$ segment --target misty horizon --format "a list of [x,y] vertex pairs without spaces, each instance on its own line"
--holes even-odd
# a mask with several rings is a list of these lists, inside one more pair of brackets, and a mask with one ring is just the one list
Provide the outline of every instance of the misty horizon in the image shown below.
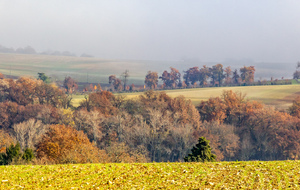
[[231,0],[214,2],[210,1],[181,1],[175,0],[143,2],[135,0],[130,0],[125,2],[113,0],[109,1],[56,1],[12,1],[4,0],[0,2],[1,45],[14,48],[32,46],[39,52],[46,51],[50,49],[60,51],[69,51],[78,55],[85,53],[104,59],[163,60],[180,60],[185,57],[189,59],[195,59],[201,62],[222,62],[228,60],[252,60],[256,62],[282,62],[295,63],[299,60],[300,42],[298,35],[300,33],[299,14],[300,2],[296,1],[290,1],[268,0],[263,2],[251,1],[235,1]]

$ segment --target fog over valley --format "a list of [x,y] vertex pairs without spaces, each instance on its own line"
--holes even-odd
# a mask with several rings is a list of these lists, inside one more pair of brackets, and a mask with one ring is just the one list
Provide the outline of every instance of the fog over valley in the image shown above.
[[250,1],[182,1],[176,0],[156,1],[140,1],[136,0],[120,1],[115,0],[105,1],[73,1],[69,0],[61,1],[56,0],[50,1],[18,1],[1,0],[0,5],[0,45],[14,49],[30,46],[38,52],[51,52],[56,51],[78,56],[85,55],[92,55],[98,58],[105,59],[134,60],[145,60],[158,61],[157,67],[148,67],[159,72],[171,66],[178,67],[179,70],[185,70],[191,66],[201,66],[205,64],[209,66],[218,63],[238,68],[245,65],[254,65],[256,69],[256,79],[272,77],[276,78],[287,77],[291,78],[300,54],[300,42],[299,38],[300,28],[299,20],[300,16],[300,2],[294,0],[290,1],[268,0],[262,2]]

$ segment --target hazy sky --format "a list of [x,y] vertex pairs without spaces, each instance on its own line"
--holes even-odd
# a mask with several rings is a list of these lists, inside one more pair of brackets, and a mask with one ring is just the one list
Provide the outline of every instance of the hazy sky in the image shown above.
[[169,60],[178,60],[184,57],[206,61],[223,61],[229,59],[251,59],[256,61],[277,62],[296,62],[300,60],[300,0],[294,0],[153,0],[53,0],[49,1],[33,0],[0,0],[0,45],[16,48],[30,45],[38,51],[53,50],[63,51],[67,50],[77,54],[88,53],[98,57],[107,58]]

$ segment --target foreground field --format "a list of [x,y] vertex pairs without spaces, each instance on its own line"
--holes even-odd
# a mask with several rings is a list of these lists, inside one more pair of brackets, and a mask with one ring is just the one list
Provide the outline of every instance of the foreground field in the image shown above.
[[36,165],[20,166],[0,166],[0,189],[22,189],[43,189],[47,188],[52,189],[161,189],[251,189],[298,189],[300,184],[300,161],[274,161],[266,162],[254,161],[248,162],[226,162],[204,163],[157,163],[135,164],[96,164],[74,165],[58,165],[40,166]]
[[[231,90],[235,92],[241,92],[246,95],[247,99],[259,101],[265,104],[273,106],[280,109],[287,109],[292,103],[295,98],[300,95],[300,85],[271,85],[269,86],[247,86],[231,87],[209,88],[197,88],[189,89],[167,90],[165,91],[169,96],[174,97],[182,95],[188,99],[190,99],[193,103],[195,105],[199,104],[202,100],[206,100],[212,97],[220,96],[224,90]],[[77,95],[73,97],[73,105],[78,106],[80,101],[84,99],[83,95]],[[138,92],[140,93],[121,93],[129,99],[134,98],[144,93]]]

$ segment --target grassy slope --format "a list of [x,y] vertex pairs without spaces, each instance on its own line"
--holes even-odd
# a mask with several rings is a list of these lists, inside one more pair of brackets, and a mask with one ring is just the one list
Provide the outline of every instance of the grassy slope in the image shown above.
[[[64,56],[33,55],[16,54],[0,54],[0,72],[9,75],[11,70],[11,74],[17,76],[21,76],[25,75],[36,76],[38,72],[43,72],[55,79],[62,80],[66,75],[74,77],[77,81],[82,82],[87,82],[87,72],[89,75],[89,82],[108,83],[108,76],[112,74],[120,75],[126,68],[122,67],[122,65],[126,65],[130,68],[133,68],[131,73],[135,73],[132,78],[138,78],[141,74],[139,70],[140,68],[135,62],[131,62],[115,60],[107,60],[95,58],[68,57]],[[142,73],[145,75],[145,72]]]
[[[300,85],[272,85],[268,86],[261,86],[231,87],[209,88],[199,88],[187,89],[169,90],[165,91],[169,96],[174,97],[182,95],[188,99],[190,99],[195,105],[199,104],[202,100],[206,100],[212,97],[220,96],[224,90],[231,90],[235,92],[241,92],[245,94],[247,99],[260,101],[268,105],[274,106],[280,109],[285,109],[289,107],[294,99],[300,94]],[[85,97],[77,95],[73,97],[73,105],[78,106],[80,101]],[[134,98],[143,93],[123,93],[120,95],[124,95],[128,98]]]
[[156,189],[160,188],[165,189],[194,189],[198,188],[203,189],[207,188],[210,189],[236,189],[240,188],[245,189],[295,189],[299,188],[300,176],[300,161],[273,161],[267,162],[249,161],[247,162],[226,162],[204,163],[156,163],[134,164],[108,164],[58,165],[40,166],[36,165],[20,166],[0,166],[0,189],[20,188],[29,189],[92,189]]
[[[157,61],[124,60],[108,60],[97,58],[74,57],[62,56],[37,55],[15,54],[8,54],[0,53],[0,73],[8,75],[21,76],[25,75],[36,76],[38,72],[43,72],[55,79],[59,80],[63,80],[66,75],[70,76],[81,82],[87,82],[87,72],[88,74],[89,82],[108,84],[108,77],[113,74],[119,77],[128,68],[130,76],[128,84],[134,83],[135,84],[143,84],[146,73],[150,70],[161,72],[161,70],[166,69],[170,66],[178,66],[179,62]],[[160,68],[160,70],[156,70],[156,68]]]

